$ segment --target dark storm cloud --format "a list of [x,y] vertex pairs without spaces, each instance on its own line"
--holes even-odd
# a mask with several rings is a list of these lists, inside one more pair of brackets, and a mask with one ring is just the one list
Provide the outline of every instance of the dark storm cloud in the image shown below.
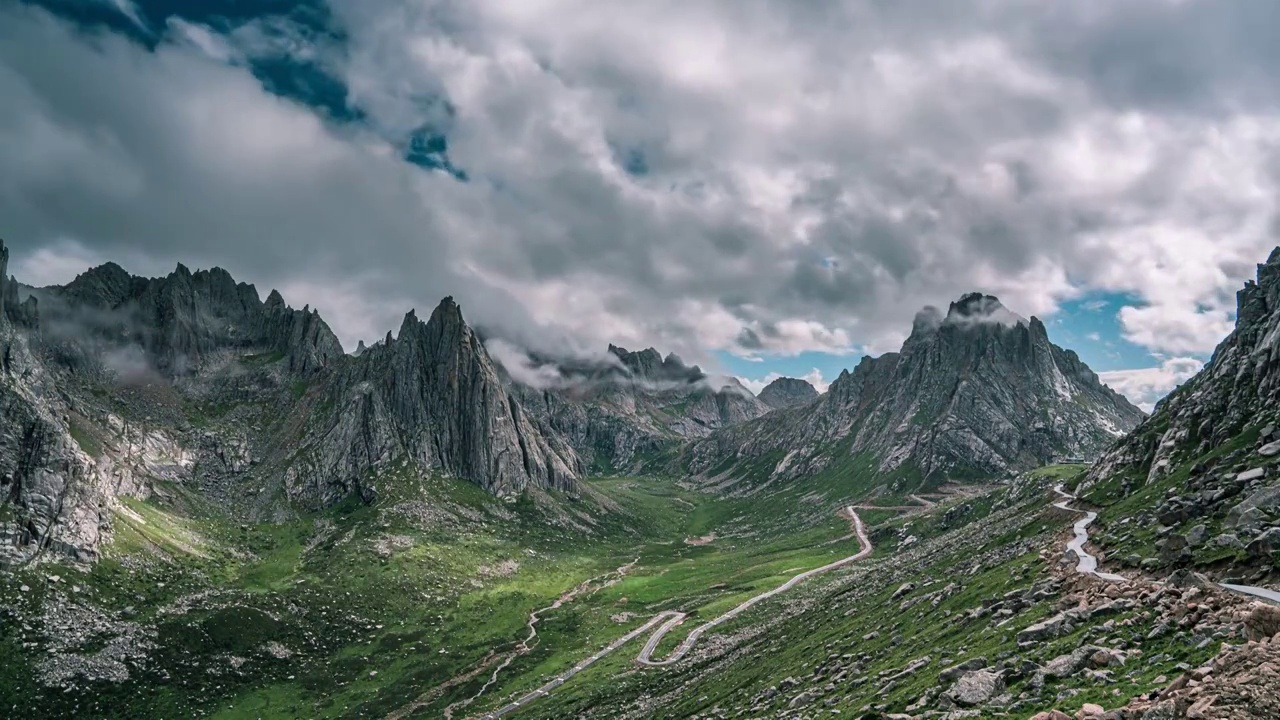
[[1271,160],[1280,137],[1273,76],[1280,63],[1267,35],[1280,13],[1265,3],[1185,1],[1043,3],[1009,0],[820,3],[751,2],[366,2],[334,0],[321,16],[136,5],[156,35],[146,42],[73,30],[68,22],[28,8],[0,10],[0,154],[9,170],[0,182],[3,231],[19,253],[77,245],[96,258],[145,253],[160,263],[221,264],[261,286],[280,285],[322,309],[348,340],[380,336],[410,304],[426,309],[444,294],[456,294],[469,318],[530,344],[659,345],[699,361],[708,349],[797,352],[889,344],[925,303],[944,304],[974,287],[997,293],[1021,315],[1051,312],[1060,300],[1090,288],[1130,293],[1146,304],[1121,315],[1129,336],[1156,349],[1184,353],[1210,347],[1226,321],[1222,299],[1273,241],[1276,179]]

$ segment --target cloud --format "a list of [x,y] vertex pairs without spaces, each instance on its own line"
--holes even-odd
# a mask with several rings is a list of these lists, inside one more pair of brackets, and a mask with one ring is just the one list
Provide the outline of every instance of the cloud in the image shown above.
[[[754,394],[758,395],[765,387],[775,380],[786,376],[776,372],[772,372],[760,379],[752,379],[739,376],[738,381]],[[825,393],[829,386],[829,382],[825,381],[820,369],[814,368],[799,378],[814,386],[821,393]]]
[[1234,327],[1234,305],[1228,306],[1224,303],[1216,307],[1204,309],[1171,304],[1140,307],[1126,306],[1120,309],[1119,318],[1124,336],[1127,340],[1158,352],[1183,353],[1209,353]]
[[143,20],[136,4],[130,0],[99,0],[115,9],[138,28],[144,32],[149,32],[149,29]]
[[1191,378],[1204,367],[1204,362],[1196,358],[1176,357],[1163,360],[1159,367],[1102,372],[1098,373],[1102,382],[1123,395],[1136,405],[1146,411],[1151,412],[1158,401],[1186,380]]
[[[221,265],[260,287],[289,287],[288,302],[320,308],[349,346],[395,327],[407,305],[432,306],[443,294],[457,297],[469,319],[518,345],[661,346],[704,364],[716,349],[746,356],[895,349],[919,307],[945,304],[974,288],[994,294],[1018,315],[1046,315],[1087,292],[1121,293],[1136,300],[1119,311],[1125,337],[1151,350],[1182,355],[1207,352],[1229,327],[1235,292],[1275,242],[1280,96],[1272,80],[1280,58],[1266,31],[1280,20],[1268,4],[1146,1],[1055,4],[937,0],[911,4],[540,0],[536,2],[420,0],[393,4],[332,0],[332,33],[312,32],[276,15],[220,24],[201,17],[168,18],[155,52],[110,34],[88,34],[25,3],[0,9],[0,218],[18,260],[73,241],[91,258],[146,257],[153,264]],[[245,59],[264,57],[324,69],[344,90],[323,109],[271,93]],[[406,145],[434,131],[447,138],[448,157],[469,180],[404,162]]]
[[491,357],[506,370],[511,379],[518,383],[539,390],[560,388],[568,385],[568,380],[554,363],[540,363],[531,358],[528,353],[506,341],[496,338],[486,342],[485,347]]

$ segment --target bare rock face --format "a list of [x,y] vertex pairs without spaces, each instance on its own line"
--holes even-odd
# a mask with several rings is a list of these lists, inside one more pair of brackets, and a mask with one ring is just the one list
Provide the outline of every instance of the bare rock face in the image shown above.
[[[1270,423],[1270,433],[1260,433],[1255,466],[1280,451],[1280,446],[1268,443],[1277,439],[1274,430],[1275,407],[1280,399],[1280,248],[1276,248],[1265,263],[1257,266],[1257,282],[1249,282],[1237,295],[1237,318],[1235,330],[1219,344],[1207,366],[1159,403],[1152,415],[1097,463],[1084,484],[1086,489],[1100,480],[1120,474],[1144,483],[1154,481],[1190,459],[1199,457],[1235,438],[1249,426],[1263,427]],[[1241,475],[1238,480],[1249,481],[1257,478]]]
[[328,504],[354,491],[371,500],[378,492],[367,479],[401,461],[422,472],[438,472],[469,479],[495,495],[517,495],[530,486],[572,491],[581,472],[580,462],[571,448],[559,438],[544,436],[504,385],[484,346],[464,320],[453,298],[445,298],[424,324],[412,311],[406,315],[398,334],[348,360],[325,392],[338,406],[332,424],[322,426],[304,439],[301,459],[288,470],[290,494],[318,504]]
[[763,388],[757,397],[762,402],[774,409],[782,408],[805,404],[819,397],[819,393],[811,384],[804,380],[786,377],[776,379]]
[[275,290],[262,302],[253,286],[236,282],[222,269],[191,272],[181,265],[166,278],[139,278],[110,263],[88,271],[64,287],[22,288],[6,276],[8,252],[0,243],[0,435],[0,564],[23,562],[47,551],[90,562],[109,535],[119,495],[146,497],[159,481],[186,486],[252,515],[280,516],[299,508],[321,508],[354,494],[371,501],[389,483],[427,473],[464,478],[497,495],[514,496],[531,487],[574,492],[583,465],[571,446],[556,434],[544,434],[511,393],[453,300],[446,298],[424,324],[410,311],[397,334],[350,357],[315,310],[290,308]]
[[18,303],[17,282],[7,276],[8,249],[0,241],[0,567],[16,564],[47,550],[82,559],[92,559],[106,524],[101,516],[102,494],[89,459],[69,434],[67,407],[52,379],[30,348],[26,330],[35,324],[34,301]]
[[880,472],[956,478],[1002,476],[1050,462],[1057,456],[1098,454],[1143,418],[1142,412],[1107,387],[1073,353],[1050,344],[1044,325],[1036,318],[1026,321],[1007,310],[993,297],[971,293],[952,305],[946,314],[929,307],[916,316],[912,333],[899,352],[862,360],[852,372],[844,371],[816,403],[784,409],[693,443],[685,454],[685,464],[692,473],[733,474],[748,466],[758,474],[763,463],[771,466],[772,478],[788,479],[818,472],[839,457],[861,456]]

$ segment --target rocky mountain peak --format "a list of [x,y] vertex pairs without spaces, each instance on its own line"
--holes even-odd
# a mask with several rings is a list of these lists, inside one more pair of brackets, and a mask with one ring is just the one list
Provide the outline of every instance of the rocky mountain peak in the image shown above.
[[38,321],[37,299],[33,296],[28,296],[25,301],[19,301],[19,285],[16,279],[8,274],[9,252],[2,239],[0,241],[0,327],[10,322],[29,328],[37,327]]
[[965,325],[984,324],[989,323],[1004,326],[1014,326],[1028,322],[1007,308],[994,296],[976,292],[972,292],[951,303],[944,320],[945,324]]
[[228,271],[219,267],[193,272],[181,263],[164,278],[135,277],[115,263],[106,263],[82,273],[65,286],[40,289],[54,336],[64,341],[112,346],[137,346],[157,370],[170,375],[188,374],[206,360],[226,351],[275,351],[287,354],[292,372],[311,373],[342,354],[340,343],[318,314],[307,309],[292,310],[274,289],[263,304],[254,285],[236,282]]
[[120,305],[137,292],[138,280],[115,262],[108,262],[85,271],[76,276],[72,281],[62,288],[62,292],[80,303],[101,308],[112,308]]
[[761,390],[757,397],[768,406],[774,409],[789,407],[806,403],[818,397],[820,393],[808,382],[801,379],[786,377],[781,377],[774,380]]
[[399,458],[409,460],[421,468],[463,477],[496,494],[519,494],[529,487],[572,490],[583,468],[575,453],[559,438],[543,434],[530,420],[519,401],[507,392],[496,366],[452,298],[444,298],[424,324],[412,309],[405,315],[397,338],[365,349],[349,363],[334,391],[348,405],[313,444],[321,471],[317,475],[331,479],[312,488],[325,503],[355,490],[368,497],[377,491],[365,481],[374,471]]
[[467,332],[471,332],[471,329],[463,321],[461,309],[451,296],[446,296],[440,302],[433,311],[428,322],[442,323],[449,327],[458,328],[466,328]]
[[816,472],[841,453],[874,457],[880,472],[939,478],[999,477],[1043,464],[1060,455],[1096,455],[1143,418],[1142,412],[1098,381],[1078,357],[1052,344],[1039,321],[1024,321],[991,296],[973,292],[952,304],[945,316],[929,307],[916,315],[912,333],[901,352],[863,358],[852,372],[842,372],[820,401],[768,415],[723,433],[694,448],[693,470],[724,465],[726,452],[739,463],[751,463],[741,448],[751,448],[750,456],[780,451],[792,459],[776,471],[790,477]]

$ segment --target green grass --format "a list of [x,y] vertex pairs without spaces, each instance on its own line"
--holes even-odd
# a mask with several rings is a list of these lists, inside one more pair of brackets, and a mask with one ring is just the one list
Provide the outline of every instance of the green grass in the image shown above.
[[[678,607],[702,616],[716,615],[751,594],[854,548],[824,543],[849,532],[828,503],[812,509],[823,520],[814,526],[778,510],[777,500],[723,500],[653,478],[608,478],[589,481],[589,491],[607,498],[613,508],[592,513],[589,535],[550,524],[542,502],[529,497],[509,506],[464,481],[393,474],[381,481],[379,502],[373,507],[354,502],[285,523],[244,525],[209,510],[188,518],[174,505],[126,499],[114,516],[114,540],[87,575],[65,567],[103,608],[155,625],[158,635],[152,662],[125,684],[89,683],[93,695],[46,693],[30,678],[0,687],[0,705],[59,716],[88,712],[96,717],[185,717],[198,707],[225,718],[384,716],[443,682],[477,667],[492,649],[508,650],[524,636],[529,611],[548,605],[567,590],[636,559],[636,565],[622,582],[589,594],[543,617],[539,646],[504,669],[501,689],[532,686],[604,645],[641,619],[618,623],[610,617],[625,611],[648,617],[656,606]],[[425,499],[454,515],[451,521],[417,526],[390,508]],[[478,690],[484,676],[441,693],[420,712],[429,717]],[[715,531],[719,540],[696,548],[683,540]],[[767,516],[771,533],[748,537],[741,534]],[[277,642],[293,653],[288,659],[273,658],[262,649]],[[201,596],[185,613],[171,610],[182,597]],[[506,577],[492,572],[508,560],[519,567]],[[0,627],[0,644],[15,641],[10,629]],[[551,499],[562,509],[576,506],[569,498]],[[231,655],[245,659],[239,668],[231,667]]]
[[102,443],[88,427],[85,423],[77,418],[72,418],[69,427],[69,433],[83,451],[92,457],[101,457],[104,452]]
[[1088,466],[1077,464],[1054,464],[1032,470],[1029,474],[1032,478],[1052,480],[1066,482],[1078,479],[1088,472]]
[[[125,683],[85,682],[80,693],[45,692],[32,675],[38,652],[18,625],[0,622],[0,651],[22,660],[0,670],[0,704],[18,716],[175,717],[201,712],[215,718],[384,717],[419,700],[415,717],[434,717],[478,692],[492,670],[479,671],[492,652],[508,653],[524,638],[529,614],[584,582],[635,562],[621,581],[593,589],[541,618],[537,644],[502,670],[498,683],[456,718],[483,712],[546,681],[664,609],[681,609],[692,617],[659,645],[659,658],[700,623],[795,575],[857,551],[835,508],[870,496],[881,504],[900,504],[924,482],[909,472],[878,477],[866,457],[848,456],[824,473],[735,499],[701,493],[659,477],[615,477],[586,480],[585,500],[529,494],[508,505],[465,481],[413,475],[403,466],[377,479],[380,500],[372,507],[355,501],[277,524],[242,524],[185,499],[184,488],[167,488],[181,503],[127,500],[114,517],[115,536],[103,560],[86,572],[49,564],[19,577],[37,590],[13,597],[0,587],[0,606],[35,608],[50,587],[40,575],[60,571],[100,608],[157,628],[154,657]],[[1047,571],[1036,550],[1067,527],[1066,520],[1038,512],[1047,499],[1037,492],[1015,505],[1000,490],[942,502],[927,513],[864,512],[878,551],[851,569],[813,580],[709,633],[703,644],[738,636],[743,652],[707,661],[692,658],[670,670],[637,670],[631,661],[644,641],[639,638],[517,716],[521,718],[578,717],[591,708],[618,706],[681,689],[655,710],[655,717],[683,718],[718,705],[731,706],[788,676],[804,676],[832,653],[866,655],[832,707],[851,717],[869,703],[900,711],[935,684],[942,661],[1025,652],[1013,645],[1015,631],[1052,613],[1051,602],[1034,604],[1003,629],[964,615],[990,598],[1031,587]],[[888,597],[908,578],[925,594],[956,583],[960,589],[937,603],[907,606]],[[881,695],[876,679],[927,653],[934,662]],[[1070,651],[1088,629],[1036,649],[1045,657]],[[576,509],[586,533],[548,521]],[[1144,668],[1131,687],[1145,683],[1169,663]],[[1049,467],[1035,475],[1046,485],[1065,474]],[[811,598],[804,612],[782,612],[794,599]],[[427,508],[426,521],[415,521],[400,508]],[[764,704],[770,717],[786,705],[781,696]],[[696,547],[684,539],[713,534],[716,540]],[[275,658],[269,649],[287,648],[289,657]],[[443,684],[469,673],[475,676],[449,687]],[[895,561],[924,553],[900,568]]]

